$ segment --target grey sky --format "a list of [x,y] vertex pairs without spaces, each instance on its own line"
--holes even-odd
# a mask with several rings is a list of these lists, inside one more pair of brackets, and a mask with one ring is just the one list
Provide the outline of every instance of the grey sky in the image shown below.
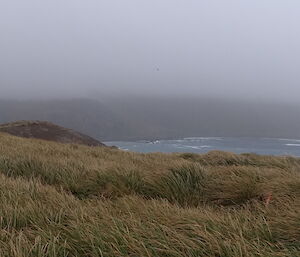
[[225,0],[181,0],[42,0],[0,0],[0,97],[16,97],[32,95],[39,97],[68,96],[87,96],[95,93],[124,94],[181,94],[197,96],[221,96],[278,99],[285,101],[296,101],[300,94],[300,1],[296,0]]

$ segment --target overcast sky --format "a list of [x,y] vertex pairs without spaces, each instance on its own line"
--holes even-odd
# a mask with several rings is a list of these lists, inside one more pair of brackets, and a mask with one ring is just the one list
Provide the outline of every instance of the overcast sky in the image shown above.
[[147,94],[207,96],[272,99],[287,101],[297,101],[300,95],[300,0],[253,0],[249,1],[229,0],[92,0],[0,0],[0,98],[10,97],[85,96],[97,94]]

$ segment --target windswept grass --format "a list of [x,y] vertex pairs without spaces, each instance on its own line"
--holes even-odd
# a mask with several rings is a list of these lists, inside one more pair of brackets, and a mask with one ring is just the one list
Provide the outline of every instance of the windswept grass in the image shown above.
[[99,147],[93,148],[76,145],[66,145],[35,140],[21,139],[6,135],[0,133],[0,257],[67,257],[126,256],[199,257],[203,256],[220,257],[256,256],[265,257],[300,257],[300,159],[288,157],[259,156],[251,154],[237,155],[231,153],[213,152],[204,155],[188,154],[140,154]]

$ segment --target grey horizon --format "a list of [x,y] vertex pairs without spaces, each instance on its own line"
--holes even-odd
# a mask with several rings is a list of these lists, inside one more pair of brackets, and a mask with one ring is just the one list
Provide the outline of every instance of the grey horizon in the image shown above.
[[112,97],[135,96],[214,97],[224,99],[242,99],[291,103],[297,103],[300,93],[300,36],[298,32],[300,1],[281,1],[277,0],[253,1],[205,1],[143,0],[117,1],[91,0],[86,1],[72,0],[41,0],[5,0],[0,2],[0,82],[1,98],[38,99],[105,96]]

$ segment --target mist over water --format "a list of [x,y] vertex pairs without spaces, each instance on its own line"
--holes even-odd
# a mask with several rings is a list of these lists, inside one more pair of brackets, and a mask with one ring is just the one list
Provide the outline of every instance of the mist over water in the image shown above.
[[[212,1],[134,0],[130,1],[78,0],[26,0],[0,1],[0,123],[18,120],[46,120],[87,134],[103,141],[126,141],[166,139],[175,139],[187,137],[209,137],[300,138],[300,106],[299,102],[300,88],[300,36],[298,32],[300,2],[272,0],[234,1]],[[181,149],[188,151],[206,151],[210,143],[202,146],[192,145]],[[298,143],[292,142],[284,148],[296,148]]]

